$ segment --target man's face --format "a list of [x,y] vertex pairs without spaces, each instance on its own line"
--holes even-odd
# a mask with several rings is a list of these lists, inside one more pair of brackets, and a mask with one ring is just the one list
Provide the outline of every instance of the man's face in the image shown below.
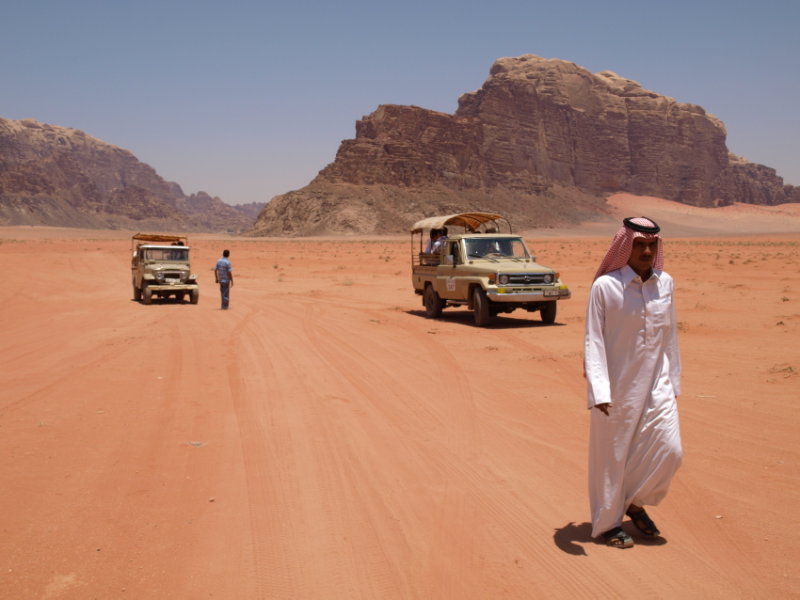
[[631,253],[627,263],[635,272],[641,276],[649,273],[652,267],[657,251],[659,242],[657,238],[649,239],[638,237],[633,240]]

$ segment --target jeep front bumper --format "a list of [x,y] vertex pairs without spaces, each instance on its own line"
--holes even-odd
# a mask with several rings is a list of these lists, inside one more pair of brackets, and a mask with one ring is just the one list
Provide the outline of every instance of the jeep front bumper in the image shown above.
[[566,285],[552,288],[537,288],[491,287],[486,290],[487,297],[492,301],[501,303],[505,302],[518,303],[547,301],[569,299],[572,295]]
[[152,292],[166,292],[199,290],[199,284],[179,284],[181,283],[169,284],[165,283],[161,284],[156,284],[145,282],[147,289]]

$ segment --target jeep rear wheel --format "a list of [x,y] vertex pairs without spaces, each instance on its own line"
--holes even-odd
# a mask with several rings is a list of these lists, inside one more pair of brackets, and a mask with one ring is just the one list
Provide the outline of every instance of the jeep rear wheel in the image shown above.
[[148,286],[144,285],[141,290],[143,304],[147,305],[151,304],[152,300],[152,296]]
[[193,304],[197,304],[199,300],[199,291],[198,289],[194,289],[190,291],[190,303]]
[[545,304],[543,308],[540,309],[541,318],[543,323],[548,324],[552,324],[555,322],[557,310],[557,301],[550,301]]
[[481,287],[475,287],[473,291],[473,302],[474,320],[476,326],[483,327],[489,324],[490,318],[490,311],[489,300]]
[[427,318],[439,318],[441,315],[443,307],[443,303],[438,293],[434,290],[432,285],[430,283],[425,287],[423,299],[424,297],[425,313]]

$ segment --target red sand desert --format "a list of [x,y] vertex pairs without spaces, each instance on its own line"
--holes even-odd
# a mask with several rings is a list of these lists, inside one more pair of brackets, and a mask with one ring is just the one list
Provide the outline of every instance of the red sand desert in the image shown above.
[[[800,596],[800,446],[800,214],[796,206],[695,209],[660,200],[616,196],[609,201],[617,216],[647,214],[659,221],[666,239],[666,268],[676,279],[684,377],[680,406],[685,462],[663,504],[650,510],[664,538],[621,551],[590,540],[586,485],[588,421],[580,360],[587,289],[619,221],[563,231],[531,232],[525,236],[540,262],[558,268],[573,291],[552,327],[519,310],[480,330],[464,309],[447,309],[442,320],[427,320],[410,284],[408,239],[254,239],[191,235],[195,268],[201,273],[201,299],[196,306],[155,301],[150,307],[130,300],[129,232],[0,227],[0,257],[6,276],[0,292],[2,335],[0,339],[0,598],[155,598],[444,599],[646,597],[665,598],[783,598]],[[210,267],[227,246],[236,274],[230,311],[221,311]]]

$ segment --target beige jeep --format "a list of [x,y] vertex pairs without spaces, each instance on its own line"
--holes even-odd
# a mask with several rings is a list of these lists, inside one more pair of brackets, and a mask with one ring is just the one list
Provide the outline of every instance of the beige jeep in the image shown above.
[[199,297],[199,288],[196,275],[192,272],[189,259],[188,236],[137,233],[132,238],[132,255],[131,262],[133,293],[134,300],[141,301],[145,304],[150,304],[154,296],[161,298],[174,296],[177,301],[182,302],[188,293],[191,304],[197,304]]
[[[492,317],[502,313],[509,313],[519,308],[532,312],[539,312],[544,323],[551,324],[556,320],[557,302],[571,297],[571,292],[561,280],[558,272],[535,262],[522,237],[511,232],[511,226],[507,219],[495,213],[472,212],[428,218],[417,222],[411,227],[412,269],[412,281],[415,293],[421,296],[427,318],[439,318],[446,307],[466,306],[474,312],[474,321],[477,326],[486,326]],[[447,228],[447,237],[435,252],[425,253],[429,230],[441,230]],[[507,233],[500,233],[501,229],[507,229]]]

